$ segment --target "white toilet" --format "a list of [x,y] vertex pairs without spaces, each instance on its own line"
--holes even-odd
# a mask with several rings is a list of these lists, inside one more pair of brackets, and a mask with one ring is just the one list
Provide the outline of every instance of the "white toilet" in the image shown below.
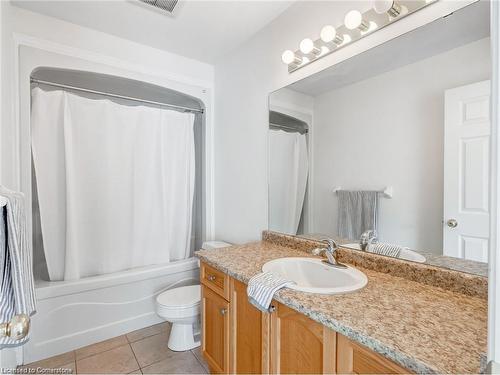
[[[168,345],[169,348],[174,351],[186,351],[194,348],[200,345],[199,337],[195,337],[195,327],[199,326],[200,307],[201,299],[201,289],[200,285],[191,285],[170,289],[158,295],[156,302],[156,310],[158,315],[172,324]],[[209,241],[202,244],[202,249],[207,250],[231,246],[230,244],[220,241]]]

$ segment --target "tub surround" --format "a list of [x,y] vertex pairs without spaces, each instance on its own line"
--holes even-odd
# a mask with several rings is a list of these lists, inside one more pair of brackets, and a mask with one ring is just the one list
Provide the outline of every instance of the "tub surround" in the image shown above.
[[[321,295],[304,293],[287,289],[279,291],[275,296],[275,300],[338,332],[388,358],[411,371],[419,373],[477,373],[480,369],[480,357],[486,350],[487,328],[487,282],[485,278],[425,265],[366,254],[342,248],[339,252],[339,259],[358,268],[366,274],[369,281],[365,288],[352,294],[338,295]],[[285,257],[311,256],[310,251],[318,246],[318,242],[265,231],[261,241],[219,250],[200,251],[195,253],[202,261],[244,283],[260,271],[263,264],[270,260]]]
[[33,315],[29,342],[23,346],[24,364],[37,361],[129,332],[162,322],[156,313],[156,296],[164,290],[197,283],[199,272],[198,259],[190,258],[161,265],[151,266],[71,281],[46,281],[38,280],[35,285],[37,298],[37,314]]

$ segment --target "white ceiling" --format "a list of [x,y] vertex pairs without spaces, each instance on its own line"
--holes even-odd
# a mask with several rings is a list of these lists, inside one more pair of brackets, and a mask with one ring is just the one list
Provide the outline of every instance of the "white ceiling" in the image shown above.
[[174,53],[209,63],[212,63],[248,39],[288,8],[293,1],[222,1],[180,0],[172,15],[133,0],[98,0],[77,1],[71,0],[43,1],[10,0],[13,5],[73,23]]
[[311,96],[317,96],[335,89],[349,85],[406,65],[416,62],[489,36],[489,1],[479,1],[447,16],[385,43],[379,47],[374,48],[288,86],[288,88]]

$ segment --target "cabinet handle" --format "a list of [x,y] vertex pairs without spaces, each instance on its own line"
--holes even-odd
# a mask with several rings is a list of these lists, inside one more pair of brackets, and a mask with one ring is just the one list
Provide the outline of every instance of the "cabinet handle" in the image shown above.
[[276,307],[273,305],[271,305],[268,310],[270,314],[271,313],[272,313],[276,311]]
[[227,309],[223,308],[221,308],[220,311],[221,315],[223,315],[223,316],[227,313]]
[[215,281],[216,277],[217,276],[212,275],[208,275],[207,277],[208,281]]

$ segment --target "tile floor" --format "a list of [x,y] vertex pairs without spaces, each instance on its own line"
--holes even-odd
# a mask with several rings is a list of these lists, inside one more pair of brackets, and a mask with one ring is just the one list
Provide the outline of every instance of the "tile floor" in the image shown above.
[[74,374],[105,374],[142,374],[208,374],[208,367],[201,355],[200,348],[185,352],[175,352],[168,349],[167,344],[170,327],[169,323],[162,323],[142,329],[50,358],[23,366],[32,369],[40,368],[40,372],[48,373],[42,369],[55,368],[62,368],[69,369]]

